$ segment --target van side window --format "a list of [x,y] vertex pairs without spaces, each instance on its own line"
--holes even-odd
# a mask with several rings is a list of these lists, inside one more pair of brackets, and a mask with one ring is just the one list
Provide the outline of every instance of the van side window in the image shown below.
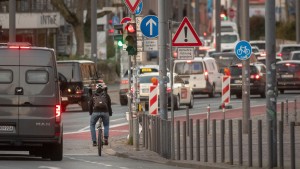
[[13,72],[10,70],[0,70],[0,83],[12,83],[13,79]]
[[30,70],[26,72],[26,82],[29,84],[44,84],[48,83],[49,79],[49,73],[47,71],[43,70]]

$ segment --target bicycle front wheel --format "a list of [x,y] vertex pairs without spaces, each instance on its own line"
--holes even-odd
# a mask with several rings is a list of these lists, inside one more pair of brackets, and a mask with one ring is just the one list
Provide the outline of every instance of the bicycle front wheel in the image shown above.
[[102,141],[103,135],[102,137],[103,132],[102,134],[102,130],[100,127],[98,130],[98,155],[101,156],[103,143]]

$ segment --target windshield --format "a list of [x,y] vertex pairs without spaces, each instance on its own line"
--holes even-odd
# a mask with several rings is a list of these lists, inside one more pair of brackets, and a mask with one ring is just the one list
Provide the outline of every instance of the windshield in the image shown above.
[[221,43],[233,43],[237,41],[238,39],[237,35],[232,34],[234,35],[224,34],[226,35],[222,35],[221,38]]
[[[238,76],[242,75],[242,66],[231,66],[230,69],[231,76]],[[251,75],[256,74],[258,74],[258,71],[255,66],[250,66],[250,73]]]
[[177,73],[178,75],[182,75],[199,74],[203,74],[203,68],[204,70],[202,62],[179,62],[175,64],[175,73]]
[[286,73],[284,72],[293,73],[300,73],[300,64],[294,63],[282,63],[277,65],[277,69],[278,73]]
[[292,60],[300,60],[300,53],[296,53],[295,55],[294,53]]
[[78,63],[57,63],[58,72],[62,74],[67,80],[68,81],[81,81],[80,78],[79,70],[76,68],[78,67],[74,65]]
[[251,46],[256,46],[261,50],[265,50],[265,43],[251,43]]
[[220,70],[224,69],[225,67],[229,67],[229,66],[237,63],[241,63],[241,62],[236,56],[233,52],[232,54],[230,53],[227,54],[223,53],[218,53],[220,54],[214,53],[216,54],[212,54],[211,57],[215,59],[218,66]]

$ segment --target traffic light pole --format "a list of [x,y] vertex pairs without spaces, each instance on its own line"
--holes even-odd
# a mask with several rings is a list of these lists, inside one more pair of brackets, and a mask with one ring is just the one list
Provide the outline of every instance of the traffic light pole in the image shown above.
[[[272,120],[272,126],[269,128],[271,135],[269,143],[271,143],[271,152],[272,164],[269,164],[271,168],[276,167],[277,167],[277,93],[276,68],[276,42],[275,44],[276,39],[275,38],[276,32],[275,27],[276,29],[275,22],[275,1],[266,1],[265,7],[266,11],[265,22],[266,27],[265,31],[266,39],[266,52],[267,54],[266,59],[266,67],[267,71],[266,76],[266,104],[267,116],[268,122]],[[297,22],[300,20],[296,21]]]

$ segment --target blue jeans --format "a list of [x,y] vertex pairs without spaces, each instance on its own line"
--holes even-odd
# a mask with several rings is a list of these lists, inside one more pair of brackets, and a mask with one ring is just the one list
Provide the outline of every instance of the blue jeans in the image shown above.
[[96,141],[96,133],[95,126],[99,118],[101,117],[103,122],[104,130],[104,137],[108,137],[109,135],[109,113],[107,112],[93,112],[90,119],[90,129],[91,133],[92,141]]

